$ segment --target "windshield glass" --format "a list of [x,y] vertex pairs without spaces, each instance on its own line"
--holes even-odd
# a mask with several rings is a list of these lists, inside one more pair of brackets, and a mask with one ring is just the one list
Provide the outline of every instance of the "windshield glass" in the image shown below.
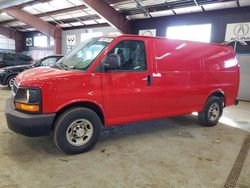
[[82,45],[71,52],[70,54],[58,61],[58,65],[62,68],[66,70],[70,69],[74,69],[85,70],[91,65],[94,60],[101,52],[113,39],[114,38],[110,38],[103,37],[99,38],[94,38],[83,43],[82,44]]

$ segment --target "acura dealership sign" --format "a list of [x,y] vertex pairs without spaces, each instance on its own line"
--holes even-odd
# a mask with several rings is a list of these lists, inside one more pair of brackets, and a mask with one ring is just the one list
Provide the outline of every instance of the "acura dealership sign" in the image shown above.
[[225,41],[232,41],[239,40],[246,41],[250,41],[250,22],[245,22],[247,23],[241,23],[227,24],[225,39]]

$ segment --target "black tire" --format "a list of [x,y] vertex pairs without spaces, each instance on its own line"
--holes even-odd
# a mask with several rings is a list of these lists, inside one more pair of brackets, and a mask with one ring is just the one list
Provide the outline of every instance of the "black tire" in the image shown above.
[[6,82],[9,89],[11,89],[11,84],[12,80],[17,76],[15,75],[10,76],[7,80],[7,82]]
[[198,118],[200,122],[203,126],[210,127],[215,126],[218,122],[223,112],[223,102],[219,97],[213,96],[207,100],[207,101],[203,109],[203,111],[198,113]]
[[[68,154],[76,154],[86,152],[93,148],[97,141],[100,135],[101,131],[101,126],[102,124],[99,117],[98,116],[95,112],[89,109],[81,107],[75,107],[66,111],[59,116],[55,123],[53,134],[54,141],[57,148]],[[86,121],[91,125],[82,126],[85,127],[80,129],[85,132],[82,137],[78,137],[75,132],[80,130],[77,129],[78,125],[77,121],[80,122],[84,120]],[[86,139],[89,139],[85,144],[78,146],[72,144],[77,144],[77,140],[81,142],[85,142],[86,133],[88,128],[85,126],[89,126],[93,127],[91,133],[93,134]],[[77,125],[76,127],[72,128],[70,128],[74,126]],[[72,139],[70,138],[68,137],[72,137]]]

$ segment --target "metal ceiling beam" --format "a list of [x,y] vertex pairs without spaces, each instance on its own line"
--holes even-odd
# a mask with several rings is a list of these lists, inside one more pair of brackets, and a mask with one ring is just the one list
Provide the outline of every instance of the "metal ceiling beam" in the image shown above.
[[174,15],[178,15],[177,14],[172,8],[171,12],[172,11]]
[[128,2],[129,3],[131,1],[127,0],[106,0],[107,3],[112,4],[121,3]]
[[84,5],[79,5],[79,6],[67,8],[53,11],[48,12],[35,15],[38,17],[50,16],[59,14],[68,13],[76,11],[81,11],[79,10],[84,9],[88,8]]
[[[221,2],[239,2],[239,0],[178,0],[174,1],[166,1],[163,3],[151,5],[143,6],[148,12],[148,13],[160,11],[176,9],[181,8],[191,7],[196,6],[200,6],[203,12],[205,12],[203,5],[214,4]],[[141,9],[137,7],[133,8],[132,9],[132,5],[131,8],[123,8],[118,11],[121,13],[127,15],[131,15],[144,13]],[[128,5],[124,7],[128,7],[132,2],[132,0],[106,0],[110,5],[111,3],[114,7],[118,7],[121,5]]]
[[[78,6],[69,0],[66,0],[66,1],[75,7],[76,7]],[[83,9],[79,9],[81,10],[88,15],[91,16],[91,14],[85,10]],[[94,23],[98,23],[95,19],[94,17],[93,20],[96,22]]]
[[[79,18],[82,22],[92,20],[94,19],[92,18],[99,19],[101,18],[97,15],[90,15],[92,16],[88,16],[78,17],[78,20]],[[65,19],[62,19],[58,22],[62,22],[62,24],[69,24],[73,22],[74,22],[78,21],[74,18],[69,18]],[[15,25],[11,26],[8,26],[8,25],[5,27],[18,28],[21,26],[20,25],[14,26]],[[52,24],[52,25],[56,23],[53,21],[48,21],[48,23]],[[29,28],[33,28],[31,27],[30,27],[26,25],[25,27]],[[18,30],[20,29],[16,29]]]
[[198,3],[197,0],[194,0],[194,1],[197,7],[198,6],[200,5]]
[[[70,27],[64,27],[63,30],[66,30],[79,29],[94,28],[103,27],[111,26],[107,23],[101,23],[99,24],[84,25],[80,26],[73,26],[73,25]],[[15,27],[11,27],[12,29],[17,30],[24,29],[24,27],[16,26]],[[28,29],[32,27],[25,27],[28,32],[27,28]],[[21,33],[23,32],[27,32],[25,31],[20,31]]]
[[197,2],[197,0],[194,0],[194,1],[196,5],[197,6],[201,8],[204,13],[205,11],[204,7]]
[[23,51],[23,42],[24,42],[23,38],[23,34],[21,32],[17,31],[4,27],[0,25],[0,34],[10,39],[11,39],[15,40],[15,46],[16,52],[20,52]]
[[131,23],[126,17],[126,16],[121,14],[114,9],[106,2],[102,0],[84,0],[85,5],[89,7],[97,12],[99,16],[107,20],[110,25],[118,30],[123,33],[131,33]]
[[2,0],[0,5],[0,9],[3,9],[15,6],[17,6],[24,3],[29,3],[33,1],[34,0],[21,0],[23,1],[17,0],[11,0],[13,1],[7,0]]
[[11,0],[13,1],[7,0],[3,0],[3,2],[1,2],[0,6],[0,10],[3,10],[7,8],[14,7],[14,6],[20,8],[27,7],[25,6],[30,6],[40,3],[50,2],[52,0]]
[[65,27],[64,30],[81,29],[87,29],[91,28],[104,27],[110,26],[110,25],[106,23],[102,23],[100,24],[93,24],[89,25],[79,26]]
[[[97,15],[93,15],[93,16],[88,16],[78,17],[78,20],[79,18],[82,22],[86,21],[93,20],[93,17],[96,19],[97,19],[101,18]],[[70,23],[75,22],[77,21],[73,18],[69,18],[60,20],[62,23],[63,24],[72,24]],[[18,30],[23,29],[23,25],[22,27],[19,25],[15,26],[7,26],[5,27],[16,29],[14,30]],[[48,23],[52,24],[56,23],[54,21],[49,21]],[[25,28],[32,28],[32,27],[25,25]],[[107,26],[107,23],[102,23],[104,24],[99,24],[101,25],[106,24]],[[83,26],[88,27],[90,25],[85,25]],[[67,27],[63,27],[64,31]],[[71,27],[77,27],[75,26],[71,25],[73,26]],[[97,24],[92,24],[95,25],[99,25]],[[82,27],[82,26],[78,26],[81,27]]]
[[236,0],[236,1],[238,8],[241,7],[239,1],[240,0]]
[[[148,10],[148,13],[160,11],[176,9],[181,8],[185,8],[190,7],[197,6],[197,4],[201,7],[204,12],[205,10],[203,6],[203,5],[214,4],[221,2],[235,2],[236,0],[197,0],[180,0],[176,1],[167,1],[164,3],[152,5],[144,6],[145,9]],[[122,9],[118,11],[121,13],[127,15],[131,15],[143,13],[140,8],[135,7],[137,8],[132,8]],[[108,2],[111,1],[116,1],[114,0],[107,0]],[[126,4],[128,3],[123,3]]]
[[23,10],[21,10],[16,7],[12,7],[12,8],[5,9],[5,12],[9,15],[24,23],[33,27],[48,35],[53,36],[53,33],[55,29],[55,26],[48,23],[39,18],[34,15],[28,13]]
[[[144,6],[144,8],[148,10],[149,13],[159,11],[170,10],[174,9],[183,8],[187,7],[196,6],[195,2],[192,0],[179,0],[181,1],[167,2],[160,4]],[[120,11],[118,11],[127,15],[131,15],[140,13],[144,13],[139,9],[137,8],[133,8],[129,9],[124,9]]]
[[144,15],[148,17],[148,16],[152,18],[152,17],[148,11],[148,10],[143,7],[138,1],[139,0],[134,0],[136,3],[138,8],[140,8],[144,13]]
[[[78,21],[79,23],[80,21],[79,20],[81,20],[82,22],[85,21],[93,20],[93,17],[95,19],[99,19],[101,18],[97,15],[90,15],[92,16],[87,15],[89,16],[84,16],[76,18],[78,19]],[[74,18],[69,18],[65,19],[60,20],[64,23],[69,23],[76,22],[77,20]],[[48,22],[51,23],[53,22]]]
[[[48,12],[39,14],[36,14],[35,16],[40,18],[43,17],[47,16],[51,16],[59,14],[67,13],[76,11],[80,11],[82,9],[88,8],[84,5],[79,5],[81,6],[67,8],[53,11]],[[3,21],[5,22],[0,22],[2,26],[3,25],[11,23],[18,21],[17,19],[13,19],[15,20]]]
[[35,16],[26,12],[23,10],[16,7],[12,7],[4,10],[9,15],[21,21],[30,26],[35,28],[40,31],[50,36],[54,37],[55,43],[55,49],[54,49],[56,54],[61,54],[61,35],[62,31],[59,25],[53,26],[55,25],[50,24]]

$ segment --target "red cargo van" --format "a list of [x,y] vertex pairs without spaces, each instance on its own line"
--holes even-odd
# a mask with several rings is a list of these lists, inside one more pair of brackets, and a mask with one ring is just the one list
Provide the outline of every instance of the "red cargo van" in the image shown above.
[[113,37],[109,36],[92,39],[84,43],[70,54],[59,61],[56,67],[48,68],[37,68],[25,71],[17,76],[12,91],[12,98],[7,101],[5,109],[8,127],[18,133],[29,136],[40,136],[53,132],[55,143],[57,147],[67,153],[79,153],[87,151],[93,147],[99,137],[102,126],[106,127],[131,122],[157,118],[174,116],[198,112],[198,116],[201,123],[206,126],[216,125],[222,114],[223,107],[234,105],[237,97],[239,82],[239,66],[234,53],[229,47],[221,45],[182,41],[151,37],[127,35]]

